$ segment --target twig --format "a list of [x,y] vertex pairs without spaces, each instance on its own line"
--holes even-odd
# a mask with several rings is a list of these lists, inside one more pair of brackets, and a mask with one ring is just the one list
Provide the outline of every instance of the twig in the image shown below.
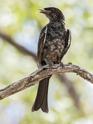
[[45,66],[39,69],[30,75],[18,81],[17,81],[3,89],[0,90],[0,99],[4,99],[4,98],[9,96],[22,90],[26,89],[26,88],[36,84],[39,83],[34,81],[38,81],[43,79],[49,76],[50,75],[60,73],[62,74],[63,72],[63,74],[66,73],[72,72],[77,74],[84,79],[86,79],[86,80],[91,82],[92,84],[93,82],[93,75],[87,71],[83,69],[78,66],[70,64],[64,65],[64,67],[61,66],[63,65],[58,65],[54,64],[56,65],[51,66],[53,67]]

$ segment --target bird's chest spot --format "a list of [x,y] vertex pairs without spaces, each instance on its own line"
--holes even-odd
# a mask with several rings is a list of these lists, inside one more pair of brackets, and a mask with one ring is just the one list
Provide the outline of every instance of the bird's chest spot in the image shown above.
[[55,52],[57,50],[63,50],[64,44],[65,43],[61,41],[63,40],[57,39],[52,40],[54,41],[47,41],[45,45],[45,49],[46,49],[51,52]]
[[53,39],[55,40],[46,42],[44,50],[45,55],[44,53],[45,58],[49,59],[53,61],[57,61],[57,58],[60,58],[62,52],[64,48],[64,42],[63,42],[59,39]]

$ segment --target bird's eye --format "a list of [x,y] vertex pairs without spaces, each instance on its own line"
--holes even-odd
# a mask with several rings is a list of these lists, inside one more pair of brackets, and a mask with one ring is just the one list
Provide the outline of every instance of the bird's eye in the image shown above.
[[44,8],[44,10],[50,10],[48,8]]

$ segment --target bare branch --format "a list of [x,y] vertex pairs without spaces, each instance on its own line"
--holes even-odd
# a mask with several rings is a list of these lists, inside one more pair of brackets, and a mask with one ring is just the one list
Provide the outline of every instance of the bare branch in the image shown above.
[[[23,46],[19,44],[10,36],[5,33],[0,32],[0,38],[5,39],[3,40],[7,42],[16,48],[17,50],[26,55],[33,57],[34,60],[37,61],[37,58],[35,54],[27,49]],[[70,95],[74,101],[75,104],[77,108],[81,108],[80,107],[79,97],[76,91],[74,85],[73,87],[73,82],[66,77],[67,76],[61,75],[59,76],[58,76],[62,83],[64,83],[64,84],[66,87]],[[12,95],[13,94],[12,91],[9,95]],[[17,92],[18,92],[18,88],[17,90],[13,93]],[[8,95],[8,94],[7,92],[7,96],[4,97],[7,97]],[[4,91],[6,92],[5,88]],[[25,86],[24,90],[26,88]],[[19,88],[19,85],[18,86]]]
[[[5,39],[3,40],[14,46],[17,50],[26,55],[31,56],[32,56],[35,61],[37,61],[37,58],[35,54],[27,49],[16,42],[14,40],[11,36],[7,35],[4,31],[3,34],[1,31],[0,34],[0,38]],[[59,78],[61,81],[62,83],[63,81],[66,82],[69,80],[69,82],[71,82],[66,76],[64,79],[64,75],[60,75],[62,76],[59,76]],[[69,89],[69,85],[71,84],[64,83],[67,89],[68,91]],[[72,87],[72,91],[75,91],[74,87],[72,85],[73,89]],[[75,98],[77,98],[77,97],[76,95],[75,97],[76,93],[74,93]],[[70,91],[69,93],[71,94]],[[72,97],[72,96],[71,95],[71,97]],[[74,97],[73,96],[73,98],[74,98]]]
[[64,67],[61,66],[63,65],[57,64],[54,65],[50,67],[48,65],[41,68],[36,71],[30,75],[18,81],[17,81],[3,89],[0,90],[0,99],[4,99],[4,98],[9,96],[22,90],[27,88],[28,87],[29,87],[36,84],[37,83],[39,83],[34,81],[37,81],[41,80],[53,74],[62,73],[60,74],[68,73],[72,72],[75,73],[84,79],[86,79],[86,80],[91,82],[92,84],[93,82],[93,75],[85,70],[81,68],[78,66],[70,64],[64,65]]
[[8,35],[5,33],[0,32],[0,38],[4,39],[4,40],[13,46],[22,53],[26,54],[27,55],[32,56],[35,61],[37,61],[37,58],[35,54],[27,49],[23,46],[14,41],[14,39],[13,39]]
[[74,102],[75,106],[79,109],[81,109],[80,100],[79,96],[75,87],[73,84],[73,82],[66,77],[65,74],[61,75],[63,74],[59,74],[58,77],[60,80],[61,84],[64,84],[69,94]]

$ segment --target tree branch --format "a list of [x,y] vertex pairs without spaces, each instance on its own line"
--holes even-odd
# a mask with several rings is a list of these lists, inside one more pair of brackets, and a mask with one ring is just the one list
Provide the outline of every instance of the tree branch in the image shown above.
[[63,83],[67,89],[68,92],[74,102],[75,106],[79,109],[81,109],[80,103],[80,99],[78,93],[75,91],[77,91],[74,85],[73,86],[73,82],[66,77],[64,73],[64,75],[60,74],[59,73],[58,77],[62,85]]
[[15,42],[13,38],[12,40],[12,37],[11,37],[5,33],[1,32],[0,33],[0,38],[4,39],[4,40],[13,46],[22,53],[26,54],[27,55],[32,56],[35,61],[37,61],[37,58],[35,54],[27,49],[23,46]]
[[36,71],[28,76],[18,81],[17,81],[3,89],[0,90],[0,99],[4,99],[4,98],[9,96],[22,90],[26,89],[26,88],[36,84],[39,83],[34,81],[38,81],[43,79],[53,74],[62,73],[60,74],[68,73],[72,72],[75,73],[84,79],[86,79],[86,80],[91,82],[92,84],[93,82],[93,75],[87,71],[83,69],[78,66],[70,64],[63,65],[65,66],[63,68],[62,65],[58,64],[56,64],[50,67],[48,65],[41,68]]
[[[8,42],[10,44],[15,47],[18,51],[26,55],[33,57],[33,58],[35,61],[36,63],[37,59],[37,58],[35,54],[24,47],[16,42],[15,40],[10,37],[12,36],[10,36],[5,33],[0,32],[0,38],[4,39],[4,41]],[[61,83],[65,83],[63,84],[65,85],[67,89],[75,104],[77,108],[81,108],[78,106],[80,106],[80,102],[79,97],[76,91],[74,85],[73,87],[73,82],[66,77],[67,76],[61,75],[59,76],[58,76],[61,81]]]

